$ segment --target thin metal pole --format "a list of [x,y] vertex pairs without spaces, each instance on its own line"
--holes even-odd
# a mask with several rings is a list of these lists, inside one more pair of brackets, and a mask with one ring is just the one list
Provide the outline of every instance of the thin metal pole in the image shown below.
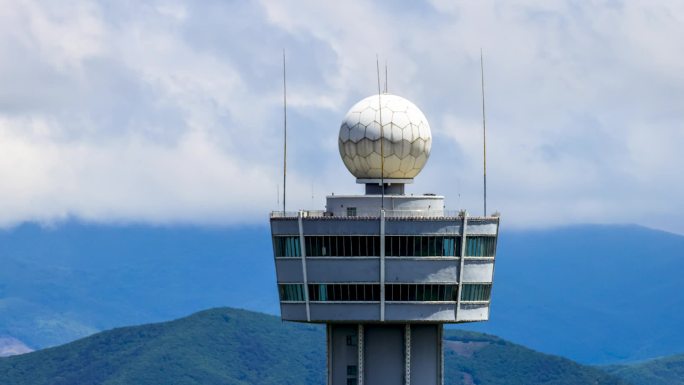
[[482,48],[481,51],[481,79],[482,101],[482,113],[483,135],[483,184],[484,206],[484,216],[488,215],[487,214],[487,185],[486,162],[486,133],[485,110],[485,99],[484,78],[483,59]]
[[385,61],[385,80],[384,89],[384,93],[388,93],[388,68],[387,61]]
[[378,85],[378,99],[379,111],[380,136],[381,158],[381,209],[384,210],[384,197],[385,193],[384,174],[384,132],[382,118],[381,88],[380,83],[379,59],[376,54],[377,83]]
[[284,129],[284,141],[283,164],[283,216],[285,216],[286,210],[286,181],[287,159],[287,110],[286,87],[286,65],[285,50],[283,50],[283,107]]

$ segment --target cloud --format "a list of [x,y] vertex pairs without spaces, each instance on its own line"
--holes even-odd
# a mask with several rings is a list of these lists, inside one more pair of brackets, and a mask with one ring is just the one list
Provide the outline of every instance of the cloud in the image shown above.
[[446,194],[449,207],[481,212],[481,137],[479,53],[484,50],[487,99],[489,207],[502,211],[507,226],[538,226],[582,222],[635,222],[684,233],[684,180],[679,176],[684,159],[684,51],[674,37],[684,33],[684,6],[674,2],[464,2],[388,3],[357,1],[334,3],[288,1],[251,3],[212,1],[116,2],[78,1],[55,4],[25,0],[0,4],[0,147],[0,224],[8,226],[27,221],[51,222],[73,217],[91,221],[225,223],[263,222],[269,209],[278,207],[276,190],[281,183],[282,94],[281,83],[282,48],[287,51],[289,122],[289,208],[322,208],[325,193],[361,192],[338,158],[336,139],[339,122],[352,103],[376,91],[375,54],[389,63],[389,90],[415,102],[427,114],[434,136],[432,158],[409,191]]

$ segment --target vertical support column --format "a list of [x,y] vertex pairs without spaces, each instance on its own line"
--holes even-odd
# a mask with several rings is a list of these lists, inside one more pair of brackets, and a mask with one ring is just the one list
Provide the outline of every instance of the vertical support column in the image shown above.
[[357,354],[358,358],[357,371],[357,385],[364,385],[364,325],[359,323],[357,334],[357,345],[358,349]]
[[332,376],[333,375],[332,370],[333,349],[332,344],[332,325],[328,323],[326,326],[326,343],[327,347],[326,351],[327,357],[327,385],[333,385]]
[[[492,287],[493,289],[494,276],[495,272],[496,260],[496,251],[498,247],[495,247],[494,251],[492,264],[492,274],[491,279]],[[498,246],[498,242],[500,218],[498,216],[496,219],[496,224],[495,241]],[[491,296],[489,302],[488,307],[491,307]]]
[[385,318],[385,211],[381,209],[380,214],[380,321],[384,322]]
[[308,289],[308,283],[306,261],[306,250],[305,239],[303,231],[303,224],[302,211],[299,211],[298,216],[298,224],[300,244],[303,277],[305,305],[307,322],[311,322],[310,311],[310,305]]
[[463,274],[465,258],[466,244],[467,242],[466,231],[468,219],[467,220],[468,215],[466,211],[463,216],[462,220],[461,237],[460,265],[458,273],[458,279],[457,302],[455,318],[458,322],[458,314],[460,310],[462,290],[463,286]]
[[438,378],[439,384],[442,385],[444,384],[444,360],[443,337],[443,325],[439,324],[438,328],[437,337],[437,345],[438,351],[440,355],[439,360],[439,364],[438,371],[439,369]]
[[405,328],[405,334],[404,338],[405,342],[405,366],[404,385],[411,385],[411,325],[406,323]]

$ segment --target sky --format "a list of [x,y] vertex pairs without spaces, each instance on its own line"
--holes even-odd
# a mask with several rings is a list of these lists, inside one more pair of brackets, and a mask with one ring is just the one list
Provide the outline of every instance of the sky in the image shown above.
[[388,66],[388,91],[413,101],[428,116],[433,136],[432,152],[426,167],[407,190],[412,193],[438,193],[446,196],[447,207],[482,214],[482,120],[480,82],[480,49],[484,54],[487,131],[488,209],[501,212],[503,226],[521,228],[583,223],[635,223],[684,234],[684,78],[684,3],[675,1],[466,1],[436,0],[423,2],[321,1],[56,1],[0,0],[0,227],[11,227],[26,222],[53,224],[68,220],[102,223],[233,225],[266,223],[269,211],[280,207],[278,192],[282,192],[282,53],[286,50],[288,93],[288,210],[323,208],[326,194],[363,192],[338,158],[337,135],[342,118],[355,102],[377,92],[376,55]]

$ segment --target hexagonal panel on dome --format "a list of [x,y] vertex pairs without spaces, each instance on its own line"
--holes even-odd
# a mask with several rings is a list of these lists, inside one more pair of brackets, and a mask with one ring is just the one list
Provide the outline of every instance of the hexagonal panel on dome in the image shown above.
[[355,143],[359,142],[359,141],[365,137],[365,127],[359,124],[350,129],[349,140]]
[[356,157],[357,153],[357,147],[353,142],[349,142],[344,143],[345,150],[345,154],[352,157]]
[[373,150],[373,144],[371,140],[367,138],[364,138],[356,144],[356,150],[358,155],[363,158],[367,157]]
[[399,171],[401,160],[398,156],[394,155],[392,155],[385,158],[384,168],[387,173],[391,174],[395,172]]
[[394,154],[394,150],[393,143],[390,139],[384,139],[380,141],[383,147],[379,147],[376,152],[379,154],[384,155],[385,158]]
[[400,142],[396,144],[396,147],[395,152],[402,160],[407,157],[410,153],[411,148],[411,144],[409,141],[405,140],[401,140]]
[[415,158],[411,156],[406,156],[401,159],[400,170],[405,173],[406,173],[413,169],[415,164]]
[[395,112],[393,115],[392,119],[392,123],[398,127],[402,128],[402,129],[409,125],[410,121],[408,117],[405,112]]
[[422,153],[416,157],[414,167],[417,168],[422,168],[426,162],[427,160],[427,156],[424,154],[426,153]]
[[375,122],[376,120],[376,111],[371,108],[367,108],[360,112],[360,118],[359,123],[364,126],[368,126],[370,124]]
[[371,140],[375,141],[379,140],[380,136],[380,130],[378,125],[376,124],[371,124],[371,126],[365,128],[365,137]]
[[413,141],[413,142],[411,146],[411,150],[410,153],[413,157],[417,157],[425,152],[425,142],[422,138],[418,138]]
[[402,140],[403,138],[403,130],[395,124],[391,123],[392,124],[385,124],[385,129],[390,128],[391,132],[390,140],[393,142],[398,142]]
[[[431,134],[429,125],[422,111],[411,102],[399,96],[387,94],[369,96],[355,104],[346,115],[340,127],[339,140],[339,150],[345,165],[354,176],[360,179],[379,179],[382,171],[381,151],[385,157],[384,178],[411,179],[419,173],[429,157],[431,146]],[[382,118],[382,130],[380,123]]]
[[345,141],[349,140],[349,136],[350,130],[348,126],[347,126],[345,122],[341,127],[340,129],[339,138],[341,141]]
[[346,120],[347,126],[351,128],[352,127],[358,123],[359,123],[360,119],[360,112],[351,112],[348,114],[349,118],[350,119]]

